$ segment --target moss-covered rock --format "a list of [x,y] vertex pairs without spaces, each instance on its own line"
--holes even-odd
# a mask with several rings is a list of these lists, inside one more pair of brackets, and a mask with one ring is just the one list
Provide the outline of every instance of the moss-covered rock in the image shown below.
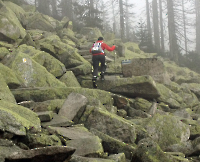
[[152,117],[154,118],[148,118],[143,124],[144,128],[145,128],[152,139],[159,144],[159,146],[163,149],[168,146],[179,143],[184,142],[188,140],[190,136],[190,133],[189,126],[185,124],[175,117],[170,115],[161,115],[157,114]]
[[99,90],[95,90],[86,88],[72,87],[68,87],[66,88],[42,88],[28,89],[12,90],[12,92],[18,102],[24,101],[27,100],[29,101],[32,100],[36,102],[40,102],[48,100],[61,99],[66,99],[68,95],[72,92],[79,93],[87,97],[90,105],[101,106],[101,105],[112,106],[114,101],[113,100],[110,93],[105,91]]
[[59,80],[64,83],[65,83],[67,87],[81,87],[75,76],[72,71],[67,71]]
[[0,47],[0,62],[9,52],[5,47]]
[[32,131],[37,132],[41,131],[40,121],[37,115],[38,114],[36,114],[30,110],[21,106],[19,106],[15,104],[0,100],[0,109],[1,113],[0,118],[0,125],[1,130],[6,131],[13,133],[17,135],[26,135],[26,131]]
[[2,74],[0,72],[0,85],[1,83],[0,90],[0,102],[2,100],[3,101],[7,101],[11,103],[16,103],[16,101],[13,95],[8,87],[8,85],[7,85],[5,80],[4,79]]
[[20,45],[25,44],[31,46],[36,47],[36,45],[34,41],[32,39],[29,33],[27,33],[25,37],[23,39],[19,44]]
[[6,83],[10,89],[14,89],[20,86],[20,83],[16,76],[12,70],[6,66],[4,66],[4,65],[0,63],[0,72],[3,78],[5,79]]
[[[105,90],[110,92],[119,94],[134,98],[135,97],[150,98],[150,99],[159,97],[160,95],[157,89],[157,86],[151,76],[138,76],[130,78],[117,78],[113,76],[109,77],[107,76],[104,81],[98,80],[97,81],[97,85],[99,89]],[[81,85],[82,87],[91,88],[92,88],[92,84],[91,80],[82,80]]]
[[131,122],[120,117],[107,111],[103,110],[99,108],[95,108],[90,114],[87,120],[84,124],[88,129],[93,128],[112,137],[122,141],[126,143],[130,143],[132,144],[135,142],[136,138],[135,125]]
[[[58,80],[51,74],[42,66],[35,61],[29,56],[23,53],[21,53],[19,52],[9,65],[9,66],[15,73],[17,77],[23,84],[23,86],[28,87],[66,87],[66,85]],[[42,76],[44,77],[41,77]]]
[[123,152],[125,155],[127,159],[131,159],[132,157],[132,155],[135,149],[135,145],[127,144],[108,135],[103,133],[102,132],[97,130],[93,128],[91,128],[90,131],[91,132],[95,135],[99,137],[101,140],[102,138],[102,143],[104,151],[104,152],[108,152],[110,154],[116,154],[120,152]]
[[3,40],[7,41],[9,42],[14,40],[15,42],[18,38],[22,37],[21,38],[25,37],[26,33],[24,28],[21,25],[18,19],[16,19],[16,15],[15,14],[10,8],[6,7],[6,6],[1,0],[0,2],[0,33],[4,35],[5,36]]
[[193,92],[200,100],[200,87],[199,89],[200,84],[196,83],[184,83],[180,85],[184,86],[182,87],[189,88],[191,92]]
[[181,106],[181,102],[182,104],[183,100],[180,96],[169,89],[165,86],[161,84],[157,84],[158,91],[159,91],[161,95],[158,99],[159,102],[162,102],[167,104],[168,106],[169,104],[169,107],[174,109],[182,107]]
[[148,112],[149,109],[152,104],[152,103],[149,102],[149,101],[142,98],[138,98],[138,96],[135,101],[132,103],[130,103],[130,106],[138,110],[141,110],[145,112]]
[[49,146],[62,146],[61,140],[55,135],[49,135],[38,133],[40,134],[29,134],[31,133],[27,134],[25,140],[24,138],[25,142],[26,143],[27,143],[29,147],[29,148],[33,149],[32,148],[42,147]]
[[95,41],[99,38],[97,37],[102,37],[102,35],[99,29],[97,28],[83,27],[80,32],[82,34],[86,36],[87,36],[88,41],[91,42]]

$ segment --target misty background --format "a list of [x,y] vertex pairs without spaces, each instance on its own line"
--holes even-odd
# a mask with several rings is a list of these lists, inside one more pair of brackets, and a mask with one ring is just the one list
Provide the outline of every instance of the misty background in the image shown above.
[[200,21],[200,0],[142,0],[138,1],[130,0],[101,0],[103,1],[95,0],[14,0],[17,1],[23,1],[36,7],[36,11],[53,17],[56,19],[60,20],[64,17],[69,18],[73,23],[73,31],[78,32],[83,26],[99,28],[104,35],[107,33],[114,33],[116,37],[120,39],[124,42],[130,41],[138,43],[140,48],[147,53],[157,53],[158,56],[166,57],[176,62],[180,66],[186,66],[199,73],[200,49],[200,33],[199,29]]

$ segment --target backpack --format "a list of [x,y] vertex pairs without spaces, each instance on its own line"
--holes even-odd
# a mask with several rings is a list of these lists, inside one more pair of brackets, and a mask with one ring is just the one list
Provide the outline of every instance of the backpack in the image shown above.
[[101,44],[104,42],[100,43],[100,42],[97,43],[98,42],[94,43],[92,50],[91,49],[92,54],[104,53],[104,51],[101,47]]

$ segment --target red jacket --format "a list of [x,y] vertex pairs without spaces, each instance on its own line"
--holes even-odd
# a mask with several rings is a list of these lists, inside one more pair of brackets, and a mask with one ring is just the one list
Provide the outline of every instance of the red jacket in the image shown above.
[[[98,41],[95,42],[98,43],[102,43],[101,46],[101,47],[104,51],[105,49],[109,51],[111,51],[115,50],[115,47],[117,46],[113,45],[114,46],[110,47],[105,43],[104,44],[102,40],[98,40]],[[104,53],[100,53],[98,54],[92,54],[95,55],[104,55]],[[90,54],[91,52],[92,46],[90,49]]]

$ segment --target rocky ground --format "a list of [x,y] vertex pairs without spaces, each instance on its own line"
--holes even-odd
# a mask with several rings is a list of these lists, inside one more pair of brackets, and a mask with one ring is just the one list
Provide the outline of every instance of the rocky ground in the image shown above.
[[34,6],[18,6],[8,1],[0,2],[0,117],[0,162],[20,162],[24,161],[39,162],[187,162],[199,162],[200,148],[200,75],[186,68],[179,67],[173,62],[160,57],[155,57],[155,54],[147,54],[140,50],[137,44],[131,42],[123,43],[111,33],[104,34],[105,41],[108,45],[117,44],[116,52],[108,52],[106,57],[107,67],[105,81],[97,80],[98,89],[93,89],[91,81],[91,56],[89,49],[94,41],[102,34],[97,28],[84,28],[78,33],[73,32],[73,24],[65,16],[60,22],[46,15],[34,11]]

